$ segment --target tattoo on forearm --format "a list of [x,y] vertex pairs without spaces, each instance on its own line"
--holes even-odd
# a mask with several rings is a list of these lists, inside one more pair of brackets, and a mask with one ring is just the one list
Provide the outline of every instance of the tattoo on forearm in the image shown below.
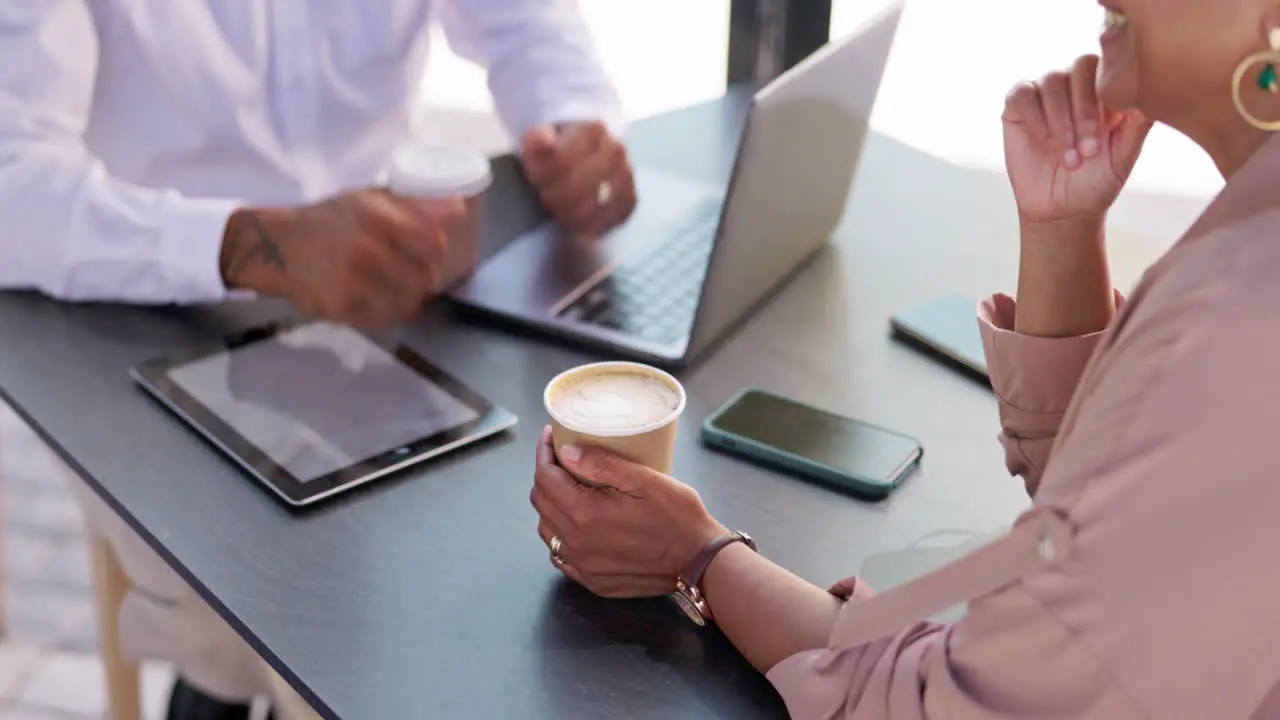
[[233,282],[239,279],[242,273],[255,262],[260,262],[282,272],[287,266],[284,255],[278,243],[271,237],[263,223],[251,211],[238,215],[239,222],[235,232],[238,240],[239,251],[234,254],[225,277]]

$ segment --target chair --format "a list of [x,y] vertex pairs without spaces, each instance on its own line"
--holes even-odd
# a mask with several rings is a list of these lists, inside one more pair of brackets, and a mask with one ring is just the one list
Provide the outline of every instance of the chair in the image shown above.
[[[140,676],[138,666],[125,658],[121,648],[118,621],[121,604],[129,587],[129,582],[110,545],[105,539],[88,528],[87,533],[89,546],[100,657],[105,673],[109,717],[113,720],[142,720],[140,693]],[[3,513],[0,511],[0,638],[7,634],[3,561]],[[0,416],[0,446],[4,445],[7,424],[24,427],[7,405],[0,401],[0,413],[7,413],[8,417]],[[45,446],[50,458],[58,462],[57,457]]]
[[320,720],[320,715],[273,669],[263,661],[269,682],[271,694],[273,717],[282,718],[291,718],[301,720]]
[[118,620],[122,602],[129,588],[129,582],[108,541],[90,530],[87,535],[90,548],[100,658],[105,672],[108,714],[112,720],[141,720],[140,676],[138,664],[130,661],[122,653]]
[[4,587],[3,538],[3,511],[0,507],[0,639],[3,639],[7,632],[6,622],[7,614],[7,610],[5,602],[6,595],[4,591]]

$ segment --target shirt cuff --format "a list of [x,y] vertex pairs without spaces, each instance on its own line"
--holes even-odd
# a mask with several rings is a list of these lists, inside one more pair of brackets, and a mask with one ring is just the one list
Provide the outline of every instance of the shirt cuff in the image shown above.
[[227,222],[234,211],[242,206],[242,202],[226,199],[189,199],[176,203],[162,220],[164,243],[162,250],[164,272],[168,277],[173,296],[178,302],[191,303],[220,301],[229,298],[229,293],[222,276],[220,264],[221,250]]
[[876,593],[864,582],[855,575],[841,580],[834,584],[828,589],[828,593],[848,603],[858,603],[874,597]]
[[[1076,386],[1105,331],[1067,338],[1045,338],[1018,333],[1013,330],[1016,311],[1016,302],[1009,295],[997,294],[982,302],[978,308],[978,320],[993,390],[1006,410],[1019,415],[1018,426],[1027,432],[1054,432],[1074,393]],[[1117,306],[1123,304],[1123,298],[1117,293]]]
[[[803,694],[806,683],[812,683],[815,676],[815,669],[823,664],[822,659],[829,656],[829,650],[825,648],[803,651],[781,661],[766,673],[767,678],[787,701],[789,708],[795,696]],[[846,602],[846,606],[841,608],[841,613],[849,610],[849,606],[856,605],[875,596],[875,592],[864,582],[854,575],[837,582],[829,588],[828,593]]]
[[825,711],[831,707],[838,707],[847,694],[851,685],[850,679],[842,677],[844,668],[832,651],[826,648],[800,652],[781,661],[765,673],[766,678],[784,701],[789,715],[795,718],[829,716]]
[[621,107],[615,100],[600,98],[580,98],[560,102],[542,113],[539,119],[539,124],[549,124],[553,125],[574,122],[583,122],[598,121],[603,122],[613,135],[620,138],[626,134],[627,126]]

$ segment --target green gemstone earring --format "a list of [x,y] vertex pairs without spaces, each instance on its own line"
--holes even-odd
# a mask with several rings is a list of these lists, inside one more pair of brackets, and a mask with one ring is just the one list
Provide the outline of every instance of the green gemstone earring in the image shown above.
[[[1280,27],[1270,29],[1267,38],[1269,48],[1251,55],[1239,63],[1233,77],[1232,86],[1233,100],[1238,112],[1245,122],[1258,129],[1269,132],[1280,132],[1280,120],[1266,120],[1255,115],[1245,97],[1251,84],[1269,94],[1280,94]],[[1263,67],[1259,73],[1255,70],[1259,66]]]
[[1280,75],[1277,71],[1277,67],[1275,63],[1267,63],[1259,74],[1257,81],[1259,88],[1266,92],[1273,93],[1280,92]]

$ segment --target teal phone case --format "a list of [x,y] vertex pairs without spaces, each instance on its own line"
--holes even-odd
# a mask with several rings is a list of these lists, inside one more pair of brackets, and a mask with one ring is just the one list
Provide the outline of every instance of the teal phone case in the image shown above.
[[853,475],[819,462],[761,443],[756,440],[722,430],[714,425],[721,414],[748,393],[757,393],[802,406],[824,414],[835,414],[792,399],[755,388],[746,388],[739,391],[702,423],[701,434],[703,442],[710,448],[789,474],[867,499],[885,500],[905,479],[913,474],[923,457],[923,447],[915,439],[892,430],[843,416],[846,420],[889,434],[910,439],[917,444],[917,453],[897,476],[888,480]]

